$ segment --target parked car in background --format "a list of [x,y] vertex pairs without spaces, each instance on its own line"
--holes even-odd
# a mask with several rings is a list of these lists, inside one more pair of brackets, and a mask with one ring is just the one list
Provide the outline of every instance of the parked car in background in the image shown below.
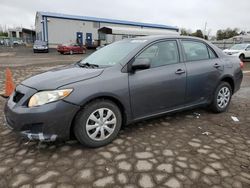
[[71,44],[66,44],[58,45],[57,50],[59,53],[64,54],[75,54],[82,53],[80,54],[85,53],[86,53],[86,48],[85,46],[73,43]]
[[13,45],[17,46],[20,45],[24,45],[24,42],[21,40],[14,40],[13,43]]
[[237,44],[233,46],[229,49],[224,50],[224,51],[226,54],[239,57],[242,61],[243,60],[246,58],[250,58],[250,44],[244,43],[242,44]]
[[149,36],[132,39],[127,39],[113,43],[93,53],[89,56],[75,64],[59,68],[28,78],[16,87],[15,91],[8,100],[4,109],[7,125],[13,130],[30,139],[46,141],[64,140],[74,136],[83,144],[90,147],[99,147],[107,144],[116,138],[121,126],[144,119],[195,107],[206,106],[218,113],[224,112],[228,109],[232,95],[240,89],[243,76],[242,69],[242,62],[237,58],[226,55],[218,48],[204,40],[192,37],[176,36]]
[[45,41],[36,40],[34,43],[33,47],[33,51],[34,53],[41,52],[47,52],[48,54],[49,50],[48,43]]

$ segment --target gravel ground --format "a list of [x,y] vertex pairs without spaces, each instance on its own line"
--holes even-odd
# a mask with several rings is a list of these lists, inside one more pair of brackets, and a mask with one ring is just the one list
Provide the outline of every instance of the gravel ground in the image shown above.
[[[190,187],[194,188],[213,187],[250,187],[250,118],[249,114],[250,106],[250,73],[245,73],[241,90],[233,96],[231,105],[227,113],[219,114],[214,114],[204,109],[197,109],[173,114],[127,126],[122,129],[117,139],[112,143],[104,147],[96,149],[85,148],[76,141],[49,143],[26,142],[7,129],[4,122],[3,107],[6,99],[0,98],[0,187],[69,187],[160,187]],[[83,56],[61,56],[55,53],[47,54],[37,54],[33,57],[31,52],[24,53],[16,52],[14,56],[0,57],[0,89],[4,84],[4,68],[9,64],[4,61],[8,58],[11,63],[11,68],[16,83],[30,76],[57,66],[61,66]],[[47,58],[39,63],[34,63],[32,58]],[[240,121],[235,123],[230,116],[236,116]],[[20,64],[19,56],[22,56],[26,64]],[[61,61],[55,62],[55,58]],[[64,58],[69,59],[66,63]]]

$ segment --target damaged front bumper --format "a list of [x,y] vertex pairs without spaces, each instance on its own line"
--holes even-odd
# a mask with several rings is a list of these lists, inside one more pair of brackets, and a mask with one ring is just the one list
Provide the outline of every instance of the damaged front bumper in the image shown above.
[[20,133],[23,137],[28,138],[30,140],[38,140],[44,142],[52,142],[56,141],[56,140],[58,136],[59,135],[54,134],[50,135],[42,133],[32,133],[28,131],[24,131]]
[[[4,110],[6,122],[7,127],[18,133],[22,136],[30,140],[37,140],[46,142],[50,141],[61,140],[66,140],[70,139],[70,128],[72,124],[75,115],[80,107],[76,105],[71,104],[62,100],[36,107],[31,108],[27,107],[27,102],[32,95],[38,91],[35,90],[22,85],[19,85],[14,93],[10,97],[6,103]],[[15,98],[16,93],[21,93],[23,97],[18,97],[18,101]]]

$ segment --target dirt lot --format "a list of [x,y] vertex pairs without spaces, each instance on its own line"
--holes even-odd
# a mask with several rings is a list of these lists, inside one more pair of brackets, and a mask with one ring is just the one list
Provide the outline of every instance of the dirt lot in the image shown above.
[[[79,187],[181,187],[190,187],[194,188],[211,187],[250,187],[250,118],[249,114],[250,108],[250,73],[244,73],[244,79],[241,90],[233,96],[232,102],[228,112],[221,114],[214,114],[204,109],[197,109],[174,114],[127,126],[122,129],[117,139],[110,145],[97,149],[91,149],[83,147],[76,141],[71,141],[64,143],[45,143],[39,144],[35,142],[27,143],[5,128],[3,108],[6,99],[0,98],[0,187]],[[4,68],[10,65],[16,83],[34,74],[45,71],[53,67],[74,62],[82,58],[82,55],[60,55],[55,52],[47,54],[33,54],[31,50],[23,48],[22,49],[6,50],[0,49],[0,82],[0,91],[4,85]],[[236,116],[240,121],[235,123],[230,116]]]

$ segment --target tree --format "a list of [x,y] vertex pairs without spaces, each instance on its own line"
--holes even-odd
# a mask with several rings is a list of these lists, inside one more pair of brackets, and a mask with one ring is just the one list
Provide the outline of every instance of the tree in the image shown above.
[[8,33],[6,32],[0,31],[0,36],[8,37]]
[[188,32],[185,28],[181,28],[181,35],[185,36],[189,36],[191,34],[189,33]]
[[219,40],[228,39],[234,37],[234,36],[238,36],[240,34],[238,29],[237,28],[231,29],[232,28],[228,28],[224,30],[218,30],[216,36],[218,41]]
[[192,37],[193,36],[201,38],[204,38],[202,31],[200,29],[196,31],[197,32],[192,33]]

